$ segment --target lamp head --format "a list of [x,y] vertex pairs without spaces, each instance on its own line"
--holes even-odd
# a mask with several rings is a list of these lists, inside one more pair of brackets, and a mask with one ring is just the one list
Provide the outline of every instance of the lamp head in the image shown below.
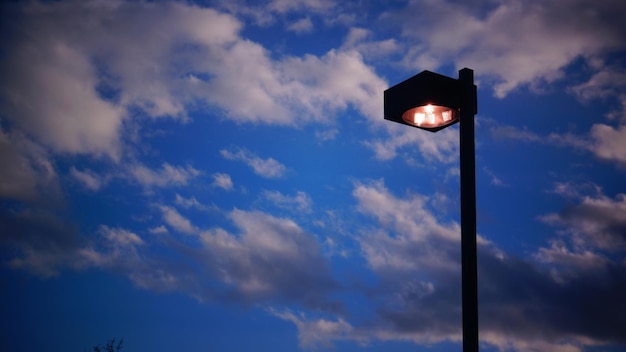
[[458,80],[428,71],[424,71],[384,91],[384,105],[385,119],[434,132],[449,126],[459,121],[460,113],[460,88]]

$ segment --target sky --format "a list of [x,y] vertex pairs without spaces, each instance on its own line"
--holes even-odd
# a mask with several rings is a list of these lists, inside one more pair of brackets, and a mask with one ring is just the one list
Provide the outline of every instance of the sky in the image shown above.
[[265,1],[223,0],[191,2],[102,0],[98,1],[13,1],[0,4],[0,344],[5,351],[86,351],[113,338],[124,338],[124,351],[460,351],[462,347],[458,124],[434,133],[383,120],[383,91],[427,69],[457,79],[460,68],[472,68],[478,90],[478,112],[475,116],[479,319],[480,346],[483,351],[626,352],[626,12],[623,0],[423,0],[403,1],[275,0]]

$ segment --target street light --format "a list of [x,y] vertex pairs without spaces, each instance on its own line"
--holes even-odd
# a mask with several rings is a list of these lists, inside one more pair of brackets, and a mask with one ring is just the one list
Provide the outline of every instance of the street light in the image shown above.
[[473,70],[466,68],[459,70],[459,78],[455,79],[428,71],[424,71],[384,91],[384,119],[434,132],[460,122],[460,171],[461,215],[462,296],[463,352],[477,352],[479,343],[478,334],[477,256],[476,233],[475,153],[474,136],[474,116],[477,112],[477,89],[473,82]]

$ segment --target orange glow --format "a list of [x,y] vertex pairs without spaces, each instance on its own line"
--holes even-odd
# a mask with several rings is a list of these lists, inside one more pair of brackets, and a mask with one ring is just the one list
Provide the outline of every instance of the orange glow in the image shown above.
[[429,104],[427,105],[413,108],[403,113],[402,118],[405,122],[420,127],[427,128],[439,128],[457,122],[459,118],[459,111],[443,106]]

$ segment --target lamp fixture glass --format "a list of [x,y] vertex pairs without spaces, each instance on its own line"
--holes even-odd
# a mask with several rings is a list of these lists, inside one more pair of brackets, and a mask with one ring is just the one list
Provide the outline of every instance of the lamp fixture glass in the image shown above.
[[406,111],[402,114],[402,119],[407,123],[419,127],[429,129],[439,129],[451,124],[456,123],[459,119],[459,112],[458,110],[443,106],[429,104],[413,108]]

